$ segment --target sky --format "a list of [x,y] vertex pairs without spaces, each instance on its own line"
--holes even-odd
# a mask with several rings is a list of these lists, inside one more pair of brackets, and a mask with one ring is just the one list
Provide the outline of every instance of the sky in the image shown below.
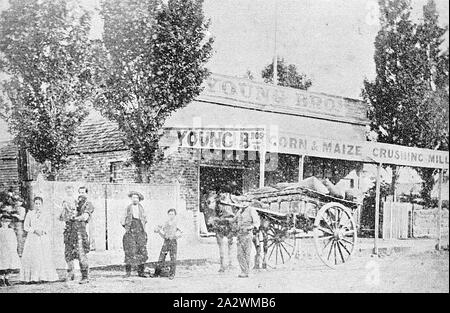
[[[379,29],[378,18],[378,6],[376,0],[204,0],[204,12],[211,20],[210,32],[215,39],[213,55],[207,66],[214,73],[236,76],[243,76],[249,69],[259,80],[262,68],[272,61],[275,49],[275,12],[277,17],[277,55],[285,58],[286,62],[295,64],[300,71],[308,75],[312,80],[313,84],[310,90],[359,99],[364,78],[374,79],[375,69],[373,58],[375,37]],[[449,25],[449,4],[447,0],[436,0],[441,25]],[[103,25],[98,15],[93,21],[92,37],[100,37]],[[422,7],[427,0],[412,0],[414,17],[420,17]],[[95,13],[99,0],[78,0]],[[0,10],[7,8],[7,0],[0,0]],[[5,126],[0,124],[0,141],[6,130]],[[449,43],[447,31],[445,46]]]

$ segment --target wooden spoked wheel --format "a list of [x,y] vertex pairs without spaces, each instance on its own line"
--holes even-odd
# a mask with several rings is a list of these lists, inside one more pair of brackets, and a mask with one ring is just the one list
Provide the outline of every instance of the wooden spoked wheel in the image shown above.
[[289,231],[289,229],[286,225],[275,223],[271,223],[268,228],[267,233],[267,257],[266,261],[268,266],[275,268],[279,266],[288,262],[295,253],[296,241],[295,234]]
[[351,256],[356,246],[357,236],[356,223],[354,222],[351,210],[339,203],[331,202],[333,203],[328,203],[321,208],[317,214],[314,225],[314,238],[316,250],[319,257],[325,265],[334,268],[347,262]]

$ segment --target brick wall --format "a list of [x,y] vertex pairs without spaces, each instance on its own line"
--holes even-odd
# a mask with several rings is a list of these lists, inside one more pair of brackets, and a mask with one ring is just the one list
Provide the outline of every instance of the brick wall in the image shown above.
[[111,164],[115,162],[120,162],[118,168],[116,182],[123,183],[135,182],[136,178],[136,171],[135,167],[127,162],[129,155],[128,150],[120,151],[104,152],[81,154],[73,155],[69,156],[67,165],[58,173],[57,180],[62,181],[75,181],[98,182],[111,182]]
[[[180,184],[180,197],[186,201],[186,208],[189,210],[197,209],[199,204],[199,165],[236,166],[243,167],[249,169],[245,175],[244,179],[250,187],[256,187],[258,180],[256,173],[258,173],[258,166],[257,161],[253,159],[248,161],[244,155],[221,155],[220,152],[216,155],[206,153],[196,149],[182,148],[178,148],[153,165],[150,170],[148,176],[150,184],[169,184],[177,182]],[[122,151],[105,152],[71,155],[69,158],[67,166],[59,172],[57,180],[62,181],[110,182],[111,182],[111,163],[115,166],[114,182],[121,183],[126,183],[137,182],[138,173],[134,165],[130,164],[129,160],[130,154],[126,149]]]
[[[136,167],[129,162],[130,153],[126,150],[121,151],[103,152],[94,153],[71,155],[68,160],[68,164],[59,173],[57,177],[58,181],[112,182],[123,183],[128,183],[137,182],[138,174]],[[149,174],[149,183],[158,184],[173,183],[177,180],[181,185],[180,193],[182,198],[186,200],[187,209],[193,209],[197,207],[198,201],[198,167],[199,161],[195,157],[195,150],[179,149],[179,150],[161,161],[153,165]],[[111,165],[115,166],[112,173]]]

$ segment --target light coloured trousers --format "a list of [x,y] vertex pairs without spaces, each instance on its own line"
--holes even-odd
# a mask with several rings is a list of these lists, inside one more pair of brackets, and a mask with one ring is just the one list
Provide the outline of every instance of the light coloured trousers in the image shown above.
[[250,261],[252,245],[252,233],[248,233],[250,234],[239,234],[237,238],[237,257],[241,270],[242,273],[248,275],[250,270]]

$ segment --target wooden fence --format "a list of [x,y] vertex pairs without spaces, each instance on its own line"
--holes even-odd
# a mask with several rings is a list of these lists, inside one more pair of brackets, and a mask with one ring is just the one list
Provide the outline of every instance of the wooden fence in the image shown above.
[[[165,185],[134,184],[92,183],[72,182],[61,182],[35,181],[31,183],[32,196],[41,196],[44,200],[44,209],[48,211],[51,217],[51,231],[53,252],[57,266],[62,266],[64,262],[63,253],[64,249],[63,238],[64,223],[59,221],[58,217],[61,211],[61,206],[65,193],[65,187],[71,184],[76,190],[81,186],[86,186],[88,190],[88,199],[93,203],[95,210],[88,228],[92,251],[122,250],[122,238],[124,230],[120,223],[120,219],[126,206],[130,203],[127,192],[134,190],[143,194],[145,199],[142,203],[148,217],[146,228],[149,238],[148,246],[153,247],[161,245],[159,236],[153,233],[155,226],[163,222],[166,217],[166,213],[169,208],[177,209],[181,226],[190,231],[193,227],[192,212],[186,211],[185,202],[180,200],[179,185],[175,184]],[[156,249],[150,249],[156,253]]]
[[388,201],[383,203],[383,214],[382,237],[384,239],[405,239],[409,237],[410,233],[411,218],[412,204],[408,203],[404,203]]

